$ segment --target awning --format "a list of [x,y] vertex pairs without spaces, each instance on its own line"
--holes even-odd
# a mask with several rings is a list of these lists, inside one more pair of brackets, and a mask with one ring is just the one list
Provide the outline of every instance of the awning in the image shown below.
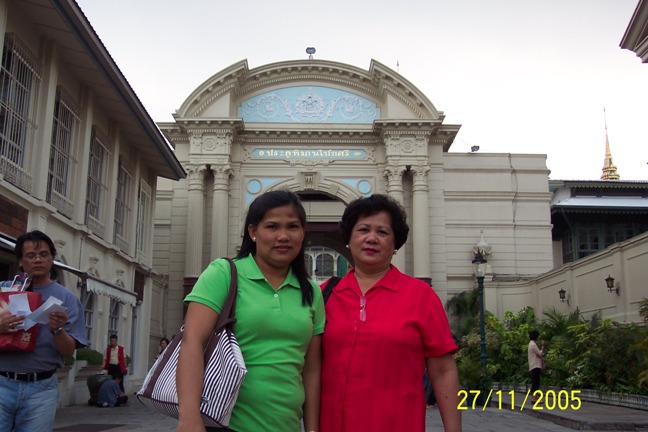
[[90,275],[86,274],[85,281],[87,289],[90,291],[98,294],[107,296],[121,303],[135,306],[137,298],[135,293],[126,290],[116,285],[112,284]]
[[[121,303],[135,306],[137,300],[136,293],[130,291],[91,275],[83,271],[54,260],[54,267],[67,271],[79,277],[86,286],[89,291],[112,298]],[[15,248],[15,242],[0,235],[0,247],[13,251]]]

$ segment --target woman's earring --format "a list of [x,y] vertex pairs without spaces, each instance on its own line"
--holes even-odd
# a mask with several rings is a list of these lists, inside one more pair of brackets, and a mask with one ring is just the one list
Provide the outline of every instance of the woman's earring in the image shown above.
[[256,237],[252,237],[252,241],[255,242],[256,242]]
[[393,255],[397,255],[398,250],[396,248],[393,253]]
[[349,245],[347,243],[346,248],[349,249]]

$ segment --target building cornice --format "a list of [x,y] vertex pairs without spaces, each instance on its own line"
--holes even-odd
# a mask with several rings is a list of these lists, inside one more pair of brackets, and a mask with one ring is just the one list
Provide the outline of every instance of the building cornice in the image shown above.
[[643,63],[648,63],[648,1],[644,0],[640,0],[634,12],[629,24],[621,41],[620,47],[634,52],[641,59]]

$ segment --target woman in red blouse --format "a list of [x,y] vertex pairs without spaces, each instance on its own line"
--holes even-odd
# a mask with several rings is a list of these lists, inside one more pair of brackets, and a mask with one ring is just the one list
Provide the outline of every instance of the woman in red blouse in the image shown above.
[[322,390],[320,432],[391,432],[396,431],[423,432],[425,428],[425,395],[421,377],[426,367],[435,392],[445,431],[461,431],[461,415],[457,409],[459,385],[456,365],[452,356],[457,349],[450,332],[446,314],[438,297],[428,284],[402,273],[391,264],[391,258],[406,241],[409,230],[404,209],[394,200],[383,194],[354,200],[346,209],[340,223],[340,230],[353,258],[354,266],[334,288],[326,304],[326,325],[323,337]]

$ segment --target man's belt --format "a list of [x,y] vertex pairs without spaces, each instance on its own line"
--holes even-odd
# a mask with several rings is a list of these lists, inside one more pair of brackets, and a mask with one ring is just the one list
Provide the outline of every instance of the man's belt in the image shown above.
[[3,376],[13,380],[25,382],[31,382],[38,381],[50,378],[57,370],[53,370],[52,371],[29,373],[20,373],[12,372],[0,371],[0,376]]

